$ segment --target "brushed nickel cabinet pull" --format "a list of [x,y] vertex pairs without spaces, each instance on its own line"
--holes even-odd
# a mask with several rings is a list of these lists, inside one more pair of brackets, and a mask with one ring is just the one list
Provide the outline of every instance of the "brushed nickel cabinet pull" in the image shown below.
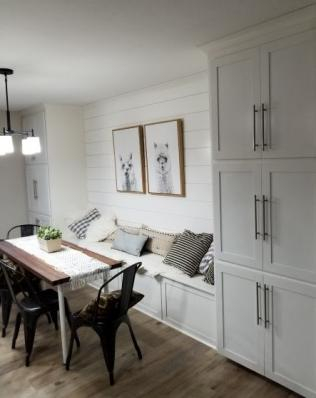
[[[261,284],[257,282],[256,283],[256,295],[257,313],[257,325],[261,325],[260,324],[262,320],[261,313],[261,308],[259,300],[260,300],[259,295],[259,289],[261,293]],[[260,296],[261,298],[261,295]]]
[[264,194],[262,197],[262,214],[263,232],[262,234],[263,240],[266,240],[266,237],[270,236],[269,235],[266,231],[266,204],[268,201],[268,200]]
[[263,103],[261,105],[261,121],[262,139],[262,151],[265,151],[265,147],[267,147],[267,144],[265,142],[265,112],[267,112],[267,109]]
[[259,144],[256,143],[256,115],[258,112],[257,108],[256,110],[256,105],[253,105],[253,150],[256,151],[256,150],[259,145]]
[[33,196],[36,201],[38,198],[38,182],[35,180],[33,180]]
[[257,212],[257,203],[260,202],[260,201],[257,196],[258,195],[254,195],[254,211],[255,215],[254,213],[255,219],[255,239],[256,241],[261,234],[260,233],[259,231],[258,233],[258,222],[257,215],[258,217]]
[[264,285],[264,322],[265,328],[268,328],[270,324],[269,315],[269,288],[265,283]]

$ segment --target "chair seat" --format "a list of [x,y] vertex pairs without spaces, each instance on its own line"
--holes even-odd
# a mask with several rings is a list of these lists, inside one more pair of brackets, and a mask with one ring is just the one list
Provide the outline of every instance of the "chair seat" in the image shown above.
[[[109,301],[109,304],[113,307],[108,310],[103,314],[98,314],[96,321],[94,320],[95,302],[90,303],[87,310],[85,310],[86,307],[77,312],[73,314],[73,319],[79,321],[77,322],[90,325],[95,322],[100,327],[102,324],[114,321],[119,317],[118,309],[118,305],[121,293],[121,291],[114,291],[109,294],[114,296],[117,300],[117,302],[113,301]],[[138,292],[133,291],[131,295],[130,301],[128,307],[130,308],[137,304],[137,303],[143,299],[144,295]]]
[[31,312],[46,312],[46,309],[43,307],[51,307],[55,306],[58,307],[58,296],[56,292],[52,289],[45,289],[47,290],[40,291],[38,294],[38,298],[42,304],[39,303],[37,299],[30,297],[24,297],[24,298],[20,300],[20,304],[23,308],[25,310]]

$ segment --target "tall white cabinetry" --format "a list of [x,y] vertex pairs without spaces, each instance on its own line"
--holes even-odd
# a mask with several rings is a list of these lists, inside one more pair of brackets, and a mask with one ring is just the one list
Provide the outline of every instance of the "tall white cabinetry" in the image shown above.
[[76,211],[86,208],[85,165],[82,107],[66,106],[42,105],[42,106],[25,110],[22,115],[22,125],[24,129],[34,129],[35,134],[39,136],[41,140],[42,150],[40,154],[26,157],[25,166],[28,206],[28,214],[29,222],[42,225],[51,224],[63,229],[65,218]]
[[228,357],[308,397],[316,397],[316,7],[312,7],[292,15],[207,46],[210,65],[214,175],[214,183],[218,341],[218,350]]

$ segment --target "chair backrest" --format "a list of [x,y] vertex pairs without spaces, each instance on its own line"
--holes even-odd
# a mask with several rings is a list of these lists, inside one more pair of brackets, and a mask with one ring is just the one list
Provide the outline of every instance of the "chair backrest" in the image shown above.
[[15,269],[7,264],[5,261],[1,260],[0,261],[1,270],[4,276],[8,290],[9,290],[12,300],[19,307],[19,303],[16,297],[15,289],[14,286],[18,284],[20,284],[21,285],[19,291],[23,291],[22,282],[23,284],[22,280],[24,279],[24,275],[19,272]]
[[117,278],[118,276],[123,274],[120,303],[119,312],[118,316],[122,315],[127,312],[130,302],[134,284],[135,278],[136,273],[143,263],[138,262],[121,271],[108,280],[100,287],[97,298],[96,305],[96,309],[94,319],[96,319],[101,295],[104,288],[107,285],[113,280]]
[[40,226],[35,224],[21,224],[23,225],[19,225],[12,227],[7,233],[7,237],[5,238],[9,239],[14,231],[18,231],[19,232],[19,236],[22,237],[30,236],[36,234],[37,231]]

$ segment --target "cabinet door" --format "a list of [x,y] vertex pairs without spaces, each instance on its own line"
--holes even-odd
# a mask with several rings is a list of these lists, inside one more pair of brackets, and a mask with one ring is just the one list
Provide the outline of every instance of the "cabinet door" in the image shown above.
[[237,162],[214,162],[214,192],[216,256],[219,259],[259,269],[262,268],[262,242],[260,234],[261,226],[261,206],[259,201],[261,197],[261,164],[255,161]]
[[268,310],[267,317],[269,321],[265,334],[265,375],[277,382],[282,384],[306,397],[316,397],[316,286],[306,283],[299,282],[285,278],[268,275],[264,277],[264,281],[267,285],[269,289],[266,296],[266,302]]
[[23,130],[29,130],[34,129],[34,135],[40,137],[41,147],[41,153],[34,155],[26,156],[25,158],[26,164],[30,164],[47,162],[46,130],[46,126],[45,115],[44,110],[30,115],[27,115],[22,118],[22,122]]
[[286,160],[263,161],[262,177],[263,183],[263,193],[267,199],[265,206],[265,228],[267,235],[263,245],[263,269],[270,272],[311,282],[316,282],[316,159],[294,159]]
[[261,158],[261,150],[259,146],[261,141],[261,135],[259,131],[259,117],[258,108],[260,104],[260,84],[259,61],[259,50],[254,49],[245,51],[213,60],[211,64],[211,101],[212,111],[213,153],[214,159],[234,159],[257,158]]
[[41,214],[46,215],[50,214],[49,186],[48,165],[27,165],[26,168],[26,179],[28,202],[28,206],[30,211]]
[[263,157],[297,157],[316,156],[316,37],[315,32],[310,32],[275,41],[262,47],[261,57],[262,89],[262,100],[267,110],[264,115],[265,129],[265,141],[267,147]]
[[217,337],[218,351],[229,358],[251,369],[263,374],[264,370],[264,332],[262,307],[263,301],[263,279],[262,272],[250,270],[236,265],[228,264],[216,261],[216,294],[217,316],[217,326],[218,330]]
[[48,216],[36,213],[29,212],[28,219],[31,224],[39,225],[41,226],[45,226],[50,225],[50,217]]

